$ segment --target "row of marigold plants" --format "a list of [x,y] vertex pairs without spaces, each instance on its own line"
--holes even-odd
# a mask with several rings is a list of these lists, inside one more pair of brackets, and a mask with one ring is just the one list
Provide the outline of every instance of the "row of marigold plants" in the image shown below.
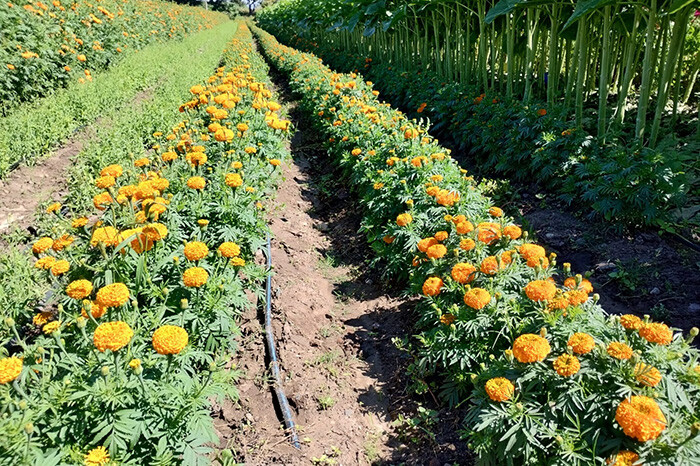
[[0,112],[6,112],[21,102],[43,96],[73,80],[90,81],[93,73],[117,62],[124,53],[141,48],[151,43],[176,39],[215,25],[227,19],[226,15],[201,9],[158,0],[141,1],[127,0],[74,1],[66,2],[57,1],[24,1],[18,3],[11,1],[0,3],[0,28],[7,39],[0,44]]
[[19,311],[16,319],[5,318],[0,363],[0,397],[3,401],[3,414],[0,418],[0,464],[83,464],[90,466],[113,464],[208,464],[219,441],[210,414],[211,402],[236,397],[237,370],[229,364],[236,345],[238,315],[251,304],[245,290],[263,296],[263,279],[269,271],[254,262],[254,254],[265,242],[265,206],[280,177],[280,165],[287,154],[284,144],[291,123],[278,115],[281,108],[270,89],[266,62],[253,50],[250,30],[241,22],[223,55],[222,66],[203,83],[189,88],[190,98],[180,108],[184,119],[170,130],[153,134],[157,141],[145,157],[133,160],[130,166],[111,164],[96,172],[93,212],[69,212],[57,202],[47,207],[55,216],[53,228],[32,244],[31,251],[54,291],[30,314]]
[[328,138],[328,154],[345,167],[363,209],[362,228],[384,267],[385,275],[395,280],[407,280],[411,291],[423,297],[416,309],[417,335],[403,343],[416,359],[409,368],[418,390],[429,391],[431,380],[440,380],[440,395],[449,405],[469,404],[462,434],[483,465],[695,464],[700,450],[699,431],[700,385],[699,352],[690,344],[698,329],[686,337],[666,325],[633,315],[613,316],[602,310],[589,280],[573,272],[568,263],[560,263],[478,189],[474,181],[427,132],[427,128],[377,99],[379,93],[361,75],[336,73],[315,56],[280,44],[272,35],[254,27],[268,61],[290,77],[292,89],[300,95],[302,108],[313,118],[315,129]]

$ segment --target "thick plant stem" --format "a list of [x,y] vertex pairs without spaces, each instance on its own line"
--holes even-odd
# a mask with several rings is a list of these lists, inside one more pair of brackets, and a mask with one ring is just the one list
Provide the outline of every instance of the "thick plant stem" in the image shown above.
[[609,30],[610,24],[610,18],[611,6],[605,6],[603,13],[604,17],[603,28],[602,57],[600,70],[599,89],[598,127],[598,139],[603,144],[605,140],[605,136],[607,120],[607,108],[608,82],[610,62],[610,48],[609,40],[610,34],[605,32]]
[[620,86],[620,90],[618,98],[618,104],[615,117],[615,125],[618,129],[624,121],[626,110],[627,98],[631,87],[633,76],[633,64],[636,53],[635,48],[635,39],[637,32],[639,21],[639,8],[635,9],[635,17],[631,34],[626,41],[624,56],[624,75]]
[[638,145],[642,145],[644,141],[644,134],[646,123],[646,111],[648,106],[651,88],[651,75],[654,32],[656,21],[656,16],[657,0],[651,0],[651,4],[648,16],[645,44],[645,51],[644,55],[638,109],[635,133]]
[[578,63],[576,85],[576,102],[575,115],[576,127],[580,129],[582,127],[583,107],[584,89],[583,89],[586,70],[586,64],[587,52],[586,54],[587,34],[585,20],[587,18],[583,17],[579,20],[577,41],[578,49]]

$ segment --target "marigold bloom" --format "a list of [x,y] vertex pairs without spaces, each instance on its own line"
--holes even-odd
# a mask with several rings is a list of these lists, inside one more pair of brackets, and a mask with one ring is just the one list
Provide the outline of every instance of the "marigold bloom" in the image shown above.
[[500,208],[495,206],[491,206],[489,210],[489,214],[494,217],[502,217],[503,215],[503,210]]
[[478,310],[483,308],[490,302],[491,296],[487,290],[480,288],[472,288],[465,293],[464,300],[465,304],[474,309]]
[[68,234],[64,234],[60,237],[53,241],[53,243],[51,247],[53,250],[58,252],[61,251],[74,242],[75,238]]
[[475,276],[476,268],[470,264],[466,263],[458,263],[454,265],[451,271],[451,275],[453,279],[459,283],[464,284],[469,283],[474,280]]
[[615,456],[610,458],[606,460],[606,464],[610,466],[641,466],[638,461],[640,457],[638,454],[628,450],[623,450],[618,452]]
[[393,236],[386,235],[381,239],[387,244],[391,244],[395,241],[395,237]]
[[110,246],[114,247],[118,245],[120,241],[120,236],[118,231],[114,227],[110,226],[100,227],[95,229],[92,236],[90,242],[90,244],[93,248],[99,244],[103,244],[106,246]]
[[0,384],[4,385],[15,380],[21,374],[23,366],[23,362],[20,358],[12,356],[13,357],[4,358],[0,359]]
[[474,226],[471,222],[464,220],[466,221],[461,221],[457,223],[456,224],[456,230],[458,234],[463,235],[468,233],[474,230]]
[[235,257],[230,260],[230,264],[233,266],[240,267],[245,266],[246,263],[245,260],[239,257]]
[[611,342],[607,347],[606,352],[611,356],[617,359],[624,360],[630,359],[633,355],[633,351],[631,347],[624,343],[620,342]]
[[226,258],[230,258],[239,256],[241,251],[239,246],[235,243],[231,242],[224,242],[219,246],[218,250],[221,255]]
[[130,293],[126,285],[122,283],[114,283],[103,287],[96,293],[96,303],[101,306],[108,307],[120,307],[128,301]]
[[537,111],[537,115],[540,116],[545,116],[547,114],[547,110],[545,109],[540,109]]
[[425,238],[421,240],[417,243],[417,248],[422,252],[427,252],[428,248],[438,243],[438,241],[433,237],[428,237],[430,238]]
[[239,123],[236,127],[238,131],[243,132],[247,131],[249,128],[249,126],[247,124],[243,123]]
[[447,249],[444,245],[440,244],[436,244],[429,247],[426,252],[427,256],[432,259],[438,259],[444,257],[447,253]]
[[277,159],[270,159],[269,162],[271,165],[276,167],[281,165],[281,160]]
[[205,185],[206,185],[206,181],[203,177],[195,176],[188,179],[187,184],[188,187],[195,190],[199,190],[204,189]]
[[47,207],[46,212],[49,213],[59,212],[61,207],[61,204],[57,202],[54,202]]
[[111,176],[100,176],[95,182],[95,186],[100,189],[106,189],[114,186],[116,182],[115,178]]
[[657,403],[651,398],[644,396],[633,396],[622,401],[616,411],[615,419],[622,428],[624,433],[628,436],[642,442],[656,439],[666,427],[666,418]]
[[460,246],[459,244],[460,249],[467,251],[469,251],[475,248],[476,244],[474,240],[470,238],[465,238],[460,241]]
[[441,242],[446,240],[449,236],[449,233],[445,231],[438,231],[434,236],[434,237],[436,240]]
[[73,219],[71,224],[72,228],[81,228],[87,225],[88,219],[85,217],[78,217],[80,218],[75,218]]
[[595,347],[595,342],[592,336],[588,334],[584,333],[575,333],[568,339],[567,346],[571,347],[573,352],[581,355],[588,354]]
[[359,156],[362,152],[362,150],[358,148],[356,148],[352,150],[351,153],[353,156]]
[[413,220],[412,216],[408,213],[403,213],[397,216],[396,222],[399,227],[403,227],[411,223]]
[[673,332],[666,324],[660,323],[646,323],[638,330],[641,337],[650,342],[662,345],[668,345],[672,340],[673,336]]
[[163,239],[167,236],[168,232],[167,228],[164,224],[160,223],[152,223],[143,228],[143,233],[147,235],[150,240],[155,241],[159,241]]
[[528,267],[535,267],[540,265],[540,259],[545,257],[546,253],[544,248],[538,245],[529,243],[526,243],[521,245],[518,249],[520,254],[526,260]]
[[577,373],[580,369],[580,364],[579,360],[575,356],[567,354],[563,354],[556,359],[553,364],[554,368],[559,375],[564,377],[568,377],[573,375]]
[[456,319],[456,318],[453,314],[449,313],[446,313],[440,316],[440,322],[445,325],[451,325]]
[[89,451],[85,456],[84,460],[85,466],[103,466],[110,462],[110,457],[108,452],[104,446],[100,446],[96,448]]
[[111,322],[106,322],[101,324],[96,328],[93,339],[94,345],[101,353],[108,349],[112,351],[117,351],[127,345],[131,340],[134,334],[133,331],[128,324],[122,321],[115,321]]
[[486,392],[490,399],[497,402],[509,401],[514,393],[515,388],[511,381],[503,377],[497,377],[491,379],[486,382],[485,387]]
[[129,364],[128,364],[131,369],[138,369],[140,366],[141,368],[141,360],[137,358],[135,358],[130,360]]
[[152,337],[152,344],[155,351],[160,354],[164,355],[179,354],[188,342],[188,333],[184,328],[172,325],[164,325],[155,331]]
[[200,267],[191,267],[184,272],[183,276],[183,280],[184,284],[188,287],[200,287],[206,283],[209,277],[208,272],[204,269]]
[[50,270],[51,274],[55,276],[59,276],[65,273],[70,269],[70,263],[66,260],[57,260],[52,265]]
[[556,293],[556,285],[549,281],[545,280],[536,280],[529,283],[525,286],[524,290],[529,299],[536,302],[545,301],[549,301],[553,299]]
[[49,322],[53,317],[53,314],[50,312],[40,312],[34,316],[32,320],[33,324],[38,326],[42,326]]
[[487,275],[494,275],[498,272],[499,268],[498,259],[494,256],[487,257],[481,262],[480,269],[481,272]]
[[640,317],[630,314],[625,314],[620,317],[620,322],[622,326],[626,329],[631,330],[640,330],[644,323]]
[[111,176],[115,178],[119,178],[123,173],[123,169],[120,165],[116,164],[114,164],[106,167],[101,170],[100,175],[103,176]]
[[431,277],[424,281],[422,288],[423,293],[427,296],[437,296],[440,292],[443,285],[443,280],[438,277]]
[[503,235],[508,237],[513,240],[515,240],[519,239],[522,235],[522,229],[519,227],[515,225],[508,225],[503,228]]
[[523,334],[514,341],[512,350],[515,358],[522,363],[530,363],[543,360],[548,356],[551,351],[551,347],[548,341],[542,336],[534,334]]
[[483,222],[477,226],[477,239],[482,242],[486,244],[491,244],[499,240],[501,237],[500,225],[493,223],[487,222]]
[[32,249],[33,253],[40,254],[51,248],[53,244],[53,240],[49,237],[42,237],[33,244]]
[[66,294],[70,297],[74,299],[84,299],[92,293],[93,287],[92,283],[89,281],[84,279],[80,279],[72,282],[67,286],[66,290]]
[[226,174],[225,178],[225,182],[227,186],[232,187],[238,187],[242,186],[243,182],[242,178],[239,174],[235,173],[233,174]]
[[87,301],[87,300],[83,302],[83,307],[81,310],[81,316],[85,318],[89,318],[87,312],[89,311],[93,318],[97,319],[102,317],[107,311],[107,307],[99,305],[99,304],[93,301]]
[[636,364],[634,372],[635,376],[635,379],[643,385],[653,387],[660,383],[662,376],[659,370],[653,366],[641,362]]
[[48,323],[43,326],[42,330],[44,334],[49,335],[56,331],[60,328],[62,322],[60,321],[53,321]]
[[577,287],[575,277],[568,277],[564,282],[564,286],[572,290],[576,289],[584,291],[587,293],[593,293],[593,287],[591,283],[588,279],[583,278]]
[[207,246],[203,242],[194,241],[186,244],[184,248],[184,254],[187,259],[191,261],[197,261],[202,259],[207,256],[209,250]]

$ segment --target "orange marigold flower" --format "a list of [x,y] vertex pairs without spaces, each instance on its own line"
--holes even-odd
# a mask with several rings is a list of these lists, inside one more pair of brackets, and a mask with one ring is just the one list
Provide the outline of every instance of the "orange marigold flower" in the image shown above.
[[89,281],[84,279],[80,279],[72,282],[66,287],[66,294],[70,297],[74,299],[84,299],[92,293],[93,287],[92,283]]
[[494,217],[502,217],[503,215],[503,210],[500,208],[495,206],[491,206],[489,210],[489,214]]
[[108,349],[112,351],[117,351],[127,345],[135,334],[128,324],[122,321],[114,321],[101,324],[96,328],[93,339],[94,345],[101,353]]
[[524,290],[529,299],[536,302],[545,301],[549,301],[553,299],[557,290],[556,285],[549,281],[545,280],[536,280],[529,283],[525,286]]
[[413,221],[411,214],[407,213],[403,213],[399,215],[398,215],[396,219],[396,222],[399,227],[403,227],[409,224]]
[[123,173],[123,169],[120,165],[116,164],[114,164],[106,167],[101,170],[100,173],[101,176],[111,176],[115,178],[116,178],[120,177]]
[[575,277],[568,277],[564,282],[564,286],[570,289],[577,289],[585,291],[587,293],[593,293],[593,287],[591,283],[588,279],[583,278],[577,287]]
[[235,257],[230,260],[230,263],[232,266],[239,267],[245,266],[246,263],[245,260],[239,257]]
[[513,396],[515,388],[511,381],[503,377],[496,377],[487,381],[485,385],[485,390],[490,399],[497,402],[501,402],[509,400]]
[[474,227],[472,223],[468,221],[464,220],[457,223],[456,224],[456,230],[458,234],[463,235],[468,233],[474,230]]
[[359,156],[362,152],[362,150],[358,148],[356,148],[352,150],[351,153],[353,156]]
[[614,456],[606,460],[606,464],[610,466],[642,466],[638,461],[640,457],[638,454],[628,450],[620,451]]
[[449,236],[448,232],[444,231],[438,231],[434,236],[434,237],[436,240],[441,242],[446,240]]
[[93,204],[96,209],[101,210],[105,210],[107,205],[111,204],[113,201],[113,199],[109,192],[103,192],[98,194],[93,197]]
[[440,292],[443,285],[443,280],[438,277],[431,277],[424,281],[422,288],[423,293],[427,296],[437,296]]
[[151,223],[143,228],[143,233],[148,236],[151,241],[157,241],[161,240],[166,237],[168,233],[168,229],[164,224],[160,223]]
[[656,368],[650,365],[641,362],[636,364],[634,372],[635,376],[635,379],[643,385],[651,387],[658,385],[662,378],[660,371]]
[[551,347],[548,341],[542,336],[534,334],[523,334],[514,341],[512,350],[515,358],[522,363],[530,363],[543,360],[548,356],[551,351]]
[[640,330],[644,323],[640,317],[630,314],[625,314],[620,317],[620,322],[622,326],[626,329],[631,330]]
[[134,166],[138,168],[146,166],[150,164],[150,160],[148,158],[144,157],[142,158],[140,158],[134,161]]
[[476,244],[474,240],[469,238],[465,238],[460,241],[460,246],[459,244],[460,249],[467,251],[469,251],[475,248]]
[[15,380],[21,373],[23,368],[23,364],[22,359],[13,356],[13,357],[4,358],[0,359],[0,384],[4,385]]
[[522,235],[522,229],[519,227],[515,225],[508,225],[503,228],[503,235],[508,237],[513,240],[515,240],[519,239]]
[[395,241],[395,237],[393,236],[386,235],[381,239],[387,244],[391,244]]
[[483,308],[491,301],[491,296],[487,290],[480,288],[472,288],[465,293],[464,300],[465,304],[474,309],[478,310]]
[[51,268],[55,262],[57,260],[52,256],[46,256],[37,260],[34,265],[35,268],[47,270]]
[[606,352],[611,356],[617,359],[624,360],[630,359],[633,355],[633,351],[631,347],[624,343],[620,342],[611,342],[607,347]]
[[570,290],[565,293],[565,296],[568,301],[570,305],[574,306],[582,304],[586,302],[588,298],[588,294],[582,290]]
[[584,333],[575,333],[568,339],[567,346],[571,347],[573,352],[581,355],[588,354],[595,347],[595,342],[592,336],[588,334]]
[[40,312],[34,316],[32,320],[33,324],[38,326],[42,326],[49,322],[53,318],[53,314],[50,312]]
[[61,321],[52,321],[54,322],[50,322],[43,326],[42,330],[45,335],[49,335],[53,333],[59,329],[62,323]]
[[61,205],[59,202],[54,202],[47,207],[46,212],[49,213],[59,212]]
[[118,245],[120,241],[120,236],[118,231],[114,227],[109,226],[105,227],[100,227],[95,229],[92,236],[89,244],[93,247],[97,246],[99,244],[103,244],[106,246],[111,246],[113,247]]
[[545,116],[547,114],[547,110],[545,109],[540,109],[537,111],[537,115],[540,116]]
[[59,276],[66,273],[70,268],[70,263],[66,260],[59,260],[55,261],[50,270],[51,274],[55,276]]
[[241,251],[239,246],[235,243],[231,242],[224,242],[219,246],[218,250],[221,255],[226,258],[230,258],[239,256]]
[[72,228],[81,228],[87,225],[88,220],[87,217],[78,217],[80,218],[75,218],[73,219],[71,224]]
[[482,242],[486,244],[491,244],[499,240],[501,237],[500,225],[495,223],[487,222],[482,222],[477,227],[477,239]]
[[100,176],[95,182],[95,186],[98,188],[102,189],[106,189],[111,187],[115,185],[116,181],[114,177],[110,176]]
[[130,294],[129,290],[125,284],[121,283],[112,283],[114,284],[107,285],[101,288],[96,295],[96,303],[101,306],[106,307],[119,307],[123,305],[128,301]]
[[665,416],[656,402],[651,398],[644,396],[633,396],[622,401],[616,411],[615,419],[622,428],[624,433],[628,436],[642,442],[656,439],[663,431],[666,427],[667,422]]
[[237,173],[233,173],[235,174],[226,174],[225,177],[225,182],[227,186],[232,187],[238,187],[242,186],[243,182],[241,175]]
[[270,159],[269,162],[271,165],[276,167],[281,165],[281,160],[277,159]]
[[460,198],[460,194],[458,192],[445,190],[440,190],[435,197],[438,204],[443,206],[450,207],[454,205]]
[[529,243],[526,243],[521,245],[518,249],[520,254],[526,260],[528,267],[535,267],[540,265],[540,259],[545,257],[546,253],[544,248],[538,245]]
[[456,319],[456,318],[453,314],[449,313],[446,313],[440,316],[440,322],[445,325],[451,325]]
[[209,277],[208,272],[204,269],[200,267],[191,267],[184,272],[183,276],[183,280],[184,284],[188,287],[200,287],[204,285],[207,281]]
[[75,238],[67,234],[60,235],[62,236],[54,241],[51,247],[53,250],[58,252],[61,251],[74,242]]
[[436,244],[438,244],[437,240],[433,237],[428,237],[430,238],[425,238],[421,240],[417,243],[417,247],[419,251],[423,252],[427,252],[428,248]]
[[203,177],[195,176],[188,179],[187,184],[188,187],[195,190],[199,190],[203,189],[206,185],[206,181]]
[[83,306],[81,310],[81,316],[87,319],[88,315],[87,312],[89,311],[93,318],[97,319],[102,317],[106,313],[107,309],[106,307],[102,306],[97,303],[93,301],[87,301],[87,300],[83,302]]
[[494,256],[487,257],[481,262],[480,269],[481,272],[487,275],[494,275],[498,272],[499,268],[498,259]]
[[160,354],[164,355],[179,354],[188,342],[188,333],[184,328],[172,325],[164,325],[155,331],[152,337],[152,344],[155,351]]
[[568,377],[573,375],[577,373],[580,369],[580,364],[579,360],[575,356],[567,354],[563,354],[556,359],[553,364],[554,368],[559,375],[564,377]]
[[191,261],[197,261],[202,259],[207,256],[209,250],[207,246],[203,242],[194,241],[186,244],[184,248],[184,254],[187,259]]
[[474,280],[475,276],[476,268],[470,264],[466,263],[458,263],[451,269],[451,275],[453,279],[459,283],[464,284],[468,283]]
[[243,123],[239,123],[236,127],[238,131],[243,132],[247,131],[249,128],[249,126],[247,124]]
[[33,253],[40,254],[51,248],[53,244],[53,240],[48,237],[42,237],[33,244],[32,249]]
[[434,259],[438,259],[444,257],[447,253],[447,249],[444,245],[440,244],[434,244],[427,249],[426,253],[429,258]]
[[661,345],[668,345],[672,340],[673,336],[673,332],[666,324],[660,323],[646,323],[639,329],[639,333],[643,338],[652,343],[655,343]]

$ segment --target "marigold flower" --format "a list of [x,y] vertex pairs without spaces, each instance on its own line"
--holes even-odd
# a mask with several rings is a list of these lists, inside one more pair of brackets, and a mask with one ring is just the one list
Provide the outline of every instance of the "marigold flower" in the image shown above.
[[56,331],[60,328],[62,322],[60,321],[53,321],[48,323],[43,326],[42,330],[44,334],[49,335]]
[[20,358],[12,356],[13,357],[4,358],[0,359],[0,384],[4,385],[15,380],[21,374],[23,366],[23,362]]
[[93,301],[83,301],[83,307],[81,310],[81,316],[87,319],[88,315],[87,312],[89,311],[93,318],[97,319],[102,317],[107,311],[107,307],[99,305],[99,304]]
[[130,293],[126,285],[122,283],[114,283],[103,287],[97,292],[95,301],[98,305],[106,307],[120,307],[128,301]]
[[381,239],[387,244],[391,244],[395,241],[395,237],[393,236],[386,235]]
[[611,356],[617,359],[624,360],[630,359],[633,355],[633,351],[631,347],[624,343],[620,342],[611,342],[607,347],[606,352]]
[[523,334],[514,341],[512,350],[515,358],[522,363],[530,363],[543,360],[548,356],[551,351],[551,347],[548,341],[542,336],[534,334]]
[[443,285],[443,280],[438,277],[429,277],[424,283],[422,287],[423,293],[427,296],[437,296],[440,292]]
[[641,362],[636,364],[634,372],[635,376],[635,379],[643,385],[651,387],[658,385],[662,378],[660,371],[656,368],[650,365]]
[[538,245],[529,243],[526,243],[521,245],[518,249],[520,254],[526,261],[529,267],[535,267],[540,265],[540,259],[545,257],[546,253],[544,248]]
[[465,293],[464,300],[465,304],[474,309],[478,310],[483,308],[490,302],[491,296],[487,290],[480,288],[472,288]]
[[164,325],[155,331],[152,337],[152,344],[155,351],[160,354],[164,355],[179,354],[188,342],[188,333],[184,328],[172,325]]
[[70,269],[70,263],[66,260],[57,260],[52,265],[50,270],[51,274],[55,276],[59,276],[65,273]]
[[34,265],[35,268],[47,270],[51,268],[56,261],[56,259],[52,256],[46,256],[37,260]]
[[131,369],[138,369],[140,366],[141,368],[141,360],[137,358],[135,358],[130,360],[129,364],[128,364]]
[[464,284],[469,283],[474,280],[475,276],[476,268],[470,264],[466,263],[458,263],[454,265],[451,271],[451,275],[453,279],[459,283]]
[[606,464],[610,466],[641,466],[638,461],[640,457],[638,454],[628,450],[620,451],[614,456],[606,460]]
[[463,235],[468,233],[474,230],[474,225],[470,222],[465,220],[460,222],[456,223],[456,230],[458,234]]
[[95,229],[92,236],[90,242],[90,244],[93,248],[99,244],[103,244],[106,246],[110,246],[114,247],[118,245],[120,241],[120,236],[118,231],[114,227],[110,226],[100,227]]
[[529,283],[525,286],[524,290],[529,299],[536,302],[545,301],[549,301],[553,299],[557,290],[556,285],[549,281],[545,280],[536,280]]
[[486,392],[490,399],[497,402],[502,402],[511,399],[514,392],[515,388],[511,381],[503,377],[498,377],[490,379],[486,382],[485,387]]
[[631,330],[637,330],[641,329],[644,323],[640,317],[630,314],[625,314],[620,317],[620,322],[622,326],[626,329]]
[[54,202],[47,207],[46,212],[49,213],[59,212],[60,208],[61,208],[61,204],[57,202]]
[[666,324],[660,323],[646,323],[638,330],[641,337],[650,342],[662,345],[668,345],[672,340],[673,336],[673,332]]
[[644,396],[633,396],[622,401],[616,411],[615,419],[622,428],[624,433],[628,436],[642,442],[656,439],[666,427],[666,418],[657,403],[651,398]]
[[362,150],[358,148],[356,148],[352,150],[351,153],[353,156],[359,156],[362,152]]
[[184,254],[187,259],[191,261],[197,261],[202,259],[207,256],[209,250],[207,246],[202,242],[194,241],[186,244],[184,248]]
[[467,251],[469,251],[475,248],[477,246],[476,245],[475,241],[469,238],[465,238],[460,241],[460,246],[459,244],[460,249]]
[[209,277],[208,272],[204,269],[200,267],[191,267],[184,272],[183,276],[183,280],[184,284],[188,287],[200,287],[206,283]]
[[226,174],[225,178],[225,182],[227,186],[232,187],[238,187],[242,186],[243,182],[242,178],[239,174],[235,173],[233,174]]
[[498,272],[499,268],[498,259],[494,256],[487,257],[481,262],[480,269],[481,272],[487,275],[494,275]]
[[508,237],[513,240],[515,240],[519,239],[522,235],[522,229],[519,227],[515,225],[508,225],[503,228],[503,235]]
[[489,214],[494,217],[502,217],[503,215],[503,211],[502,209],[498,207],[492,206],[489,210]]
[[564,377],[568,377],[573,375],[577,373],[580,369],[580,364],[579,360],[575,356],[567,354],[563,354],[556,359],[553,364],[554,368],[559,375]]
[[81,228],[87,225],[88,220],[87,217],[78,217],[80,218],[75,218],[73,219],[71,224],[72,228]]
[[221,255],[226,258],[230,258],[239,256],[241,251],[239,246],[235,243],[231,242],[224,242],[219,246],[218,250]]
[[540,109],[537,111],[537,115],[540,116],[545,116],[547,114],[547,110],[545,109]]
[[187,182],[187,186],[192,189],[199,190],[204,189],[205,185],[206,185],[206,181],[203,177],[195,176],[190,178],[189,178]]
[[444,257],[447,253],[447,249],[444,245],[440,244],[436,244],[429,247],[426,252],[427,256],[432,259],[438,259]]
[[438,243],[436,239],[433,237],[428,237],[430,238],[425,238],[421,240],[417,243],[417,247],[419,251],[423,252],[427,252],[428,248]]
[[270,159],[269,162],[271,165],[276,167],[281,165],[281,160],[277,159]]
[[236,127],[238,131],[243,132],[247,131],[249,128],[249,126],[247,124],[243,123],[239,123]]
[[72,282],[67,286],[66,290],[66,294],[70,297],[74,299],[84,299],[92,293],[93,287],[92,283],[89,281],[84,279],[80,279]]
[[108,452],[104,446],[100,446],[96,448],[89,451],[85,456],[84,460],[85,466],[103,466],[110,462],[110,457]]
[[101,353],[108,349],[114,352],[117,351],[127,345],[131,340],[134,334],[133,331],[128,324],[122,321],[115,321],[111,322],[106,322],[101,324],[96,328],[93,339],[94,345]]
[[449,313],[446,313],[440,316],[440,322],[445,325],[451,325],[456,319],[456,318],[453,314]]
[[53,317],[53,314],[50,312],[40,312],[34,316],[32,320],[33,324],[38,326],[42,326],[49,322]]
[[564,282],[564,286],[572,290],[576,289],[584,291],[587,293],[593,293],[593,287],[591,283],[588,279],[583,278],[577,287],[575,277],[568,277]]
[[235,266],[240,267],[245,266],[246,263],[245,260],[239,257],[235,257],[230,260],[230,264],[233,266]]
[[398,214],[396,221],[396,222],[399,227],[403,227],[409,224],[413,221],[411,214],[407,213],[403,213],[399,215]]
[[441,242],[446,240],[449,236],[449,233],[446,231],[438,231],[434,236],[434,237],[436,240]]
[[101,170],[100,175],[103,176],[111,176],[115,178],[119,178],[123,173],[123,169],[120,165],[116,164],[114,164],[106,167]]
[[49,237],[42,237],[33,244],[32,249],[33,253],[40,254],[51,248],[53,244],[53,240]]
[[477,226],[477,239],[482,242],[486,244],[491,244],[499,240],[501,237],[500,225],[493,223],[487,222],[483,222]]
[[115,185],[116,181],[114,177],[110,176],[100,176],[95,182],[95,186],[100,189],[106,189],[111,187]]
[[158,241],[163,239],[167,236],[168,232],[167,228],[164,224],[160,223],[152,223],[143,228],[143,233],[147,235],[150,240],[154,241]]
[[68,234],[64,234],[60,237],[53,241],[51,248],[55,251],[59,252],[61,251],[74,242],[75,238]]
[[575,333],[568,339],[567,346],[571,347],[573,352],[581,355],[588,354],[595,347],[595,342],[592,336],[588,334],[584,333]]

